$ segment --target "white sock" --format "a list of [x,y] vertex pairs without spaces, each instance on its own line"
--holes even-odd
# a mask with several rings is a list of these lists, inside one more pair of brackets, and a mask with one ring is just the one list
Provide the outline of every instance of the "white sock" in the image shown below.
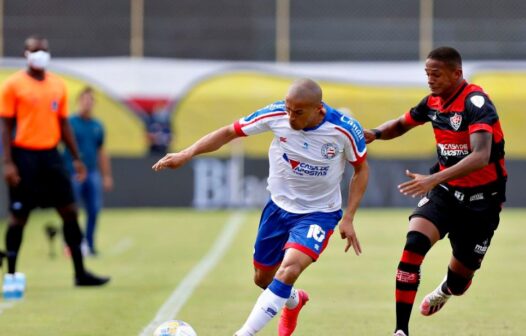
[[234,334],[237,336],[253,336],[265,326],[284,306],[287,299],[274,294],[268,287],[262,292],[252,310],[243,327]]
[[291,294],[289,298],[286,302],[285,305],[288,309],[292,309],[296,308],[299,303],[299,298],[298,291],[293,287],[291,291]]

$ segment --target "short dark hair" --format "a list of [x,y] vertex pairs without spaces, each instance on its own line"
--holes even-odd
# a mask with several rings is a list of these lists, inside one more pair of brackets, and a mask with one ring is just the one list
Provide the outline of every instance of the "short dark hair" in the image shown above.
[[27,37],[24,42],[26,48],[30,40],[42,41],[47,40],[46,38],[40,35],[34,34]]
[[86,94],[94,94],[94,89],[90,86],[85,86],[79,93],[77,97],[77,99],[79,99]]
[[443,62],[453,69],[462,67],[462,59],[460,53],[455,49],[451,47],[443,46],[444,47],[439,47],[433,50],[429,53],[427,58]]

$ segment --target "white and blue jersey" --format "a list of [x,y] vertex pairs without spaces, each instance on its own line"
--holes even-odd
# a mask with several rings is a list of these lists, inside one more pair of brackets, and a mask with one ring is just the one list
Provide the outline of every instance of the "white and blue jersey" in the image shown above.
[[267,131],[273,131],[274,137],[269,149],[269,167],[268,188],[273,202],[286,211],[299,214],[317,212],[333,212],[341,209],[341,195],[340,184],[347,161],[356,166],[366,158],[366,150],[365,139],[362,127],[355,119],[336,110],[323,103],[326,114],[322,122],[317,127],[301,130],[295,130],[290,127],[284,101],[279,101],[261,109],[233,124],[237,133],[242,136],[253,135]]

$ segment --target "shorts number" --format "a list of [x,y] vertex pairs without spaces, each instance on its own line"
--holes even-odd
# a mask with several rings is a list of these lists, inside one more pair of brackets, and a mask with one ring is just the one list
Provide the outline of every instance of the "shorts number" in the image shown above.
[[322,242],[324,240],[325,236],[325,232],[319,225],[313,224],[311,226],[310,224],[309,230],[307,234],[307,238],[312,238],[318,242]]

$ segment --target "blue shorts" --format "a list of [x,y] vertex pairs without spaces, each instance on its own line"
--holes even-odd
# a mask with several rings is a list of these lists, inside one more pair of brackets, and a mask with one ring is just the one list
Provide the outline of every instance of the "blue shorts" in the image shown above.
[[315,261],[316,261],[325,248],[336,226],[342,217],[342,210],[328,213],[320,212],[316,212],[304,214],[297,214],[288,212],[280,208],[271,199],[265,207],[261,217],[254,249],[254,266],[260,269],[271,269],[282,262],[286,248],[294,248],[308,255]]

